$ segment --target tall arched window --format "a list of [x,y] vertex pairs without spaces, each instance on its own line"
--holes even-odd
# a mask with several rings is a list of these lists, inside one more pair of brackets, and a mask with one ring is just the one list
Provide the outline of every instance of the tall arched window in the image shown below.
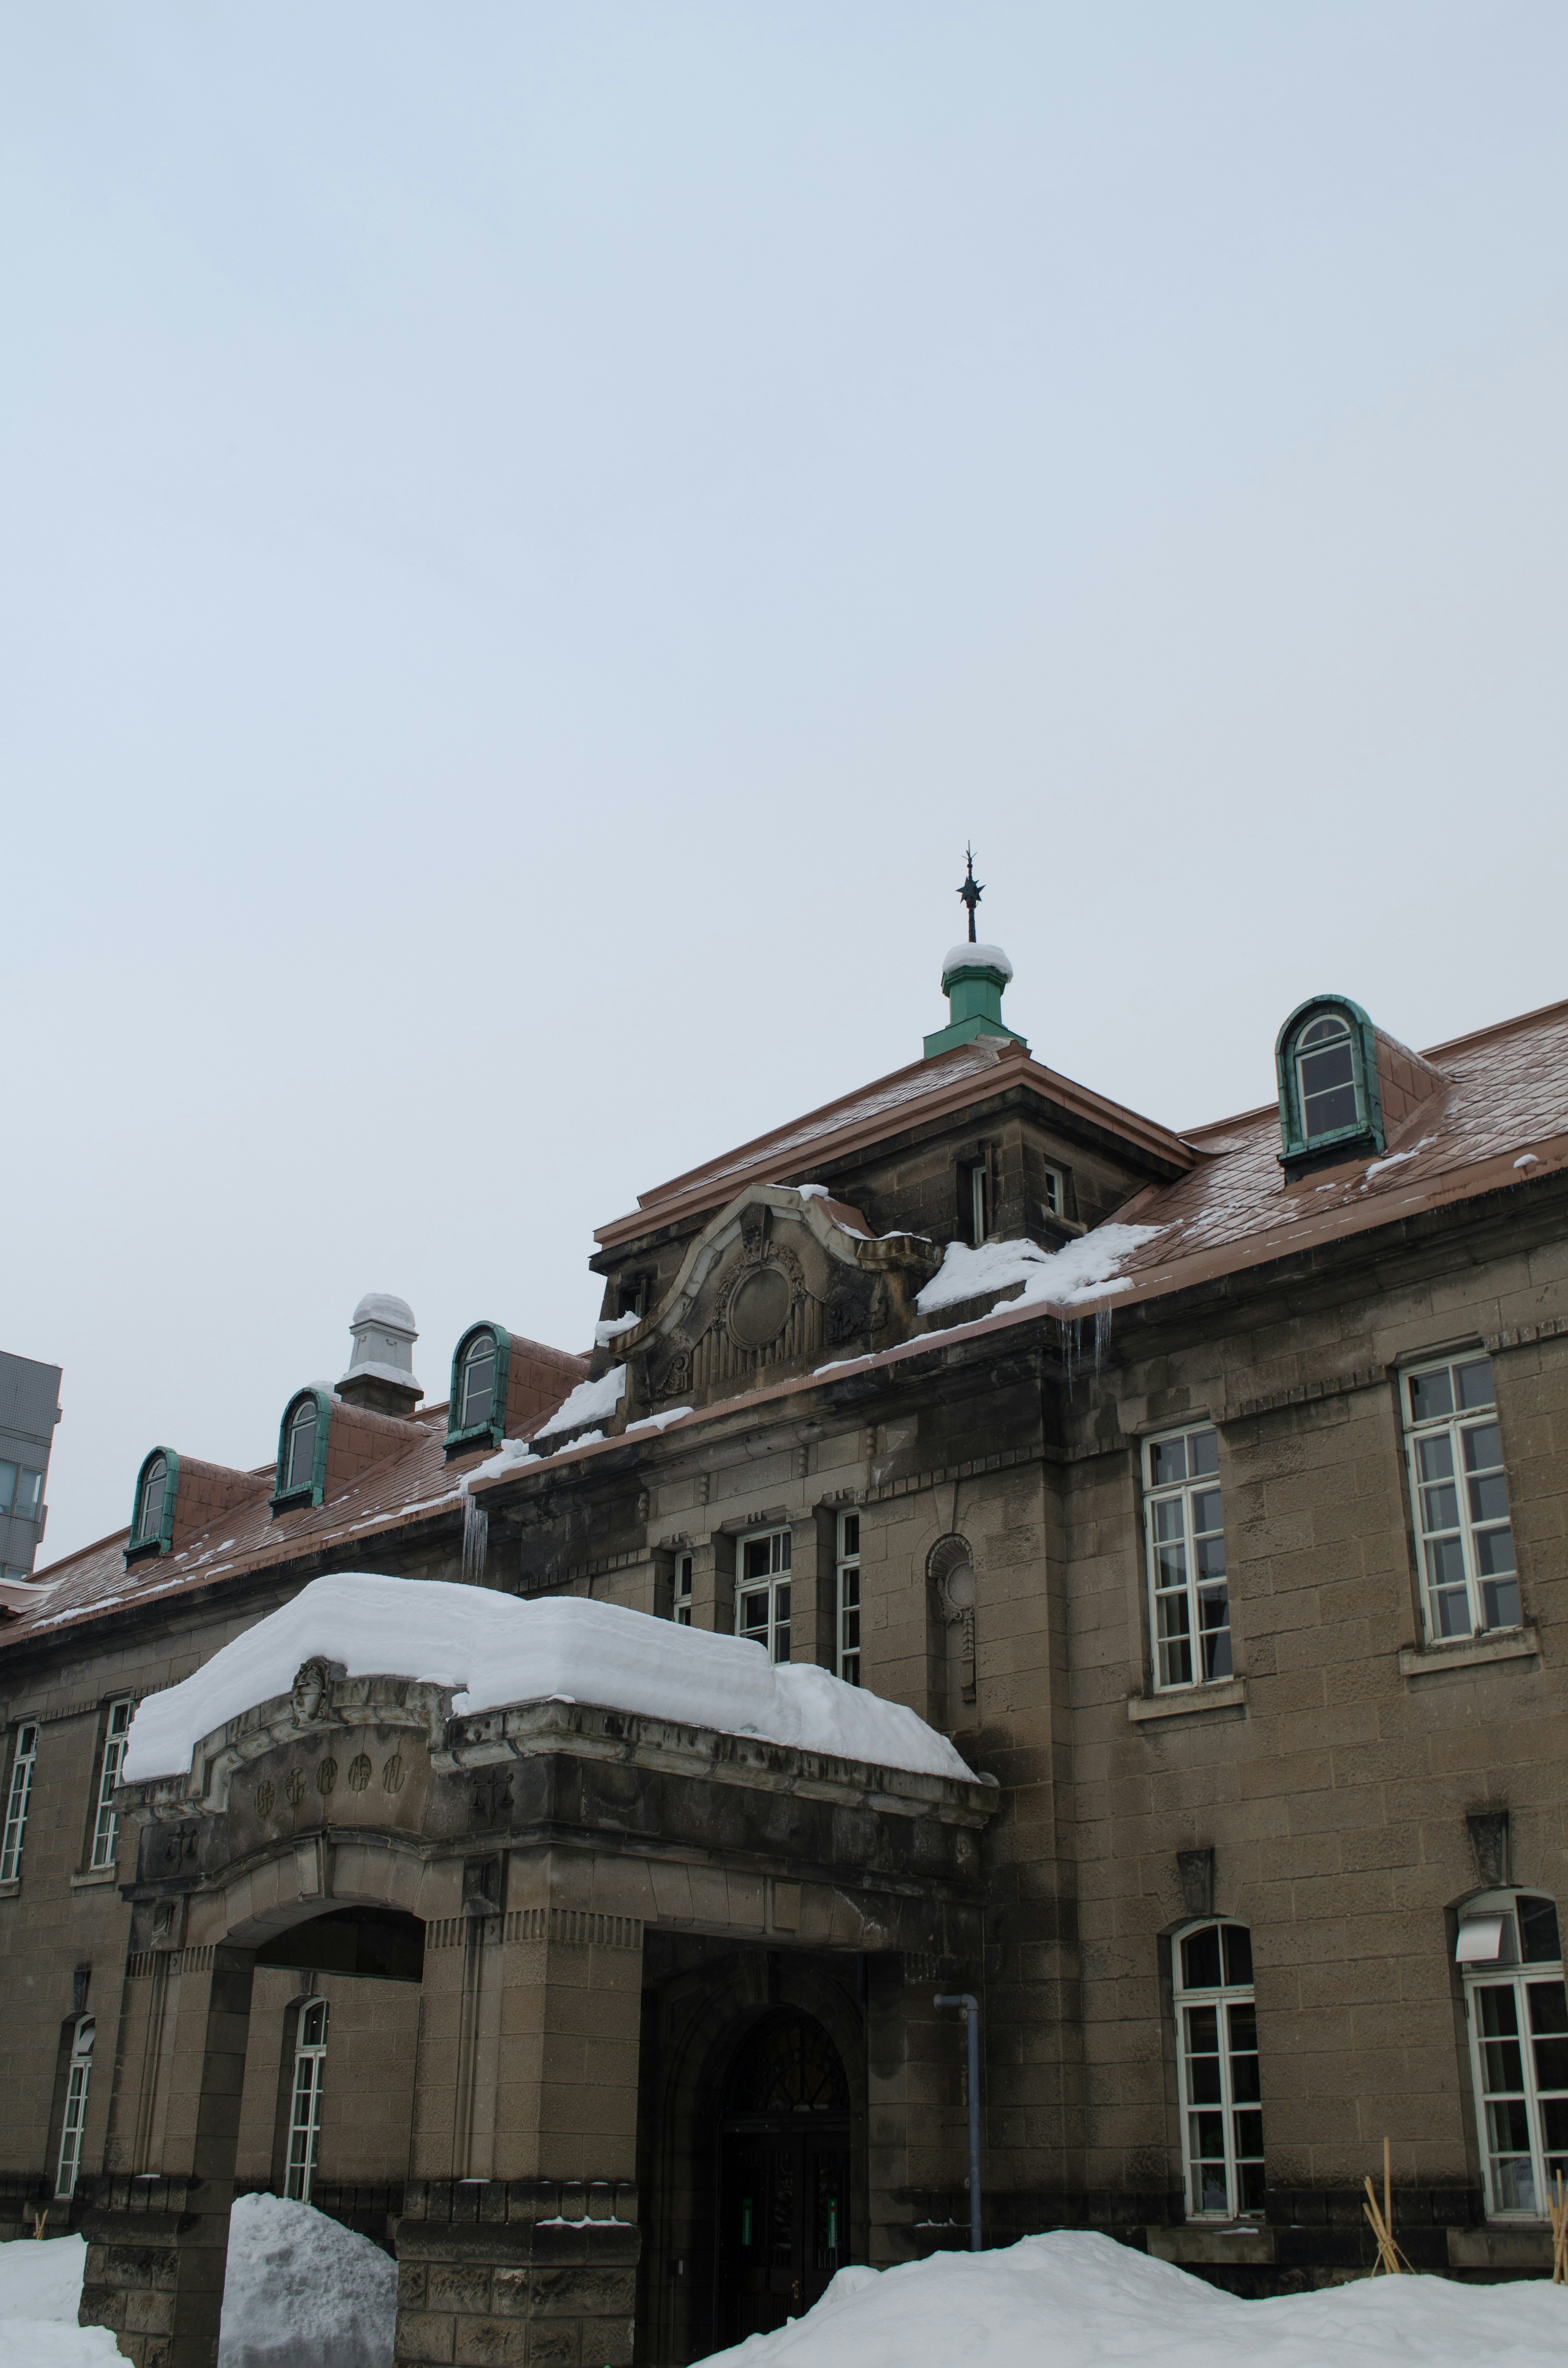
[[299,1393],[285,1409],[279,1434],[276,1484],[273,1500],[274,1510],[302,1502],[321,1503],[325,1466],[325,1452],[333,1401],[325,1392],[314,1388]]
[[491,1421],[494,1400],[496,1366],[495,1342],[492,1334],[484,1330],[472,1336],[464,1353],[460,1376],[458,1414],[460,1427],[466,1429]]
[[1176,1936],[1173,1949],[1187,2213],[1191,2216],[1235,2218],[1262,2215],[1265,2201],[1260,2076],[1250,1930],[1240,1924],[1213,1920]]
[[143,1469],[139,1494],[134,1535],[138,1543],[150,1542],[158,1538],[161,1532],[168,1479],[167,1458],[160,1452],[153,1455]]
[[83,2017],[75,2026],[68,2065],[66,2093],[57,2168],[56,2195],[64,2199],[74,2195],[78,2176],[94,2046],[95,2024],[93,2018]]
[[1289,1175],[1385,1148],[1375,1030],[1366,1013],[1348,997],[1320,996],[1297,1008],[1281,1030],[1276,1045],[1282,1141],[1280,1159]]
[[446,1447],[449,1457],[484,1444],[499,1447],[505,1436],[511,1364],[511,1336],[504,1326],[487,1321],[472,1326],[460,1338],[453,1355]]
[[1556,1902],[1544,1895],[1499,1891],[1476,1896],[1461,1909],[1456,1954],[1464,1978],[1478,2123],[1484,2164],[1489,2214],[1495,2217],[1542,2219],[1559,2171],[1568,2180],[1568,1998]]
[[324,1998],[313,1998],[301,2006],[298,2016],[286,2185],[287,2197],[305,2203],[310,2201],[319,2142],[329,2006]]

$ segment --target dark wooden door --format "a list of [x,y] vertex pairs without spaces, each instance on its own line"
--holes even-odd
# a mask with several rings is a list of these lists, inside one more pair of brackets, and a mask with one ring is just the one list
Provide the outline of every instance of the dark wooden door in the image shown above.
[[836,2117],[815,2114],[793,2122],[725,2130],[722,2146],[720,2192],[720,2305],[722,2343],[778,2328],[817,2301],[838,2267],[849,2259],[848,2202],[849,2154],[847,2125]]

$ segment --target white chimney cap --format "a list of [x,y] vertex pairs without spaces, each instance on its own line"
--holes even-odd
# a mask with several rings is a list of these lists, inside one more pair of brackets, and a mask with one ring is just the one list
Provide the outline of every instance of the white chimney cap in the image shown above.
[[418,1336],[414,1313],[405,1301],[394,1294],[370,1292],[363,1296],[355,1310],[350,1327],[354,1344],[350,1364],[343,1381],[360,1375],[383,1380],[424,1393],[412,1373],[412,1345]]

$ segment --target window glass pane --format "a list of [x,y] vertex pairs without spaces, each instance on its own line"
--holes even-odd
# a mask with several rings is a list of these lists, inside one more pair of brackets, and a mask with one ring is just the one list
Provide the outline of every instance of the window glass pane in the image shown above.
[[1412,1420],[1418,1422],[1450,1414],[1453,1410],[1453,1397],[1450,1375],[1447,1367],[1436,1371],[1412,1375],[1409,1383]]
[[767,1591],[745,1595],[743,1599],[742,1614],[742,1633],[748,1635],[766,1634],[768,1625],[768,1597]]
[[1205,1430],[1190,1436],[1187,1443],[1189,1464],[1189,1476],[1196,1478],[1218,1473],[1217,1434],[1212,1430]]
[[167,1468],[165,1460],[160,1455],[149,1468],[143,1481],[142,1502],[137,1523],[138,1538],[156,1537],[160,1534],[166,1488]]
[[1348,1031],[1344,1020],[1325,1014],[1304,1030],[1300,1041],[1302,1048],[1329,1042],[1346,1037]]
[[1353,1054],[1347,1039],[1338,1044],[1302,1054],[1298,1061],[1304,1132],[1308,1140],[1357,1123],[1358,1110]]
[[1222,1928],[1226,1983],[1230,1986],[1250,1985],[1254,1979],[1252,1943],[1248,1928],[1228,1925]]
[[1155,1441],[1151,1448],[1151,1484],[1156,1487],[1185,1480],[1187,1475],[1186,1440],[1178,1439]]
[[494,1342],[491,1336],[479,1336],[471,1345],[464,1359],[461,1405],[460,1410],[459,1428],[467,1428],[491,1420],[496,1362]]
[[[1562,1982],[1532,1982],[1528,1987],[1530,2028],[1533,2033],[1568,2033],[1568,1991]],[[1553,2081],[1552,2086],[1568,2085]]]
[[41,1497],[42,1474],[39,1470],[19,1466],[15,1510],[23,1515],[36,1515]]
[[1517,1903],[1522,1957],[1526,1963],[1555,1963],[1562,1957],[1557,1908],[1552,1900],[1537,1896],[1522,1896]]
[[744,1577],[748,1580],[767,1576],[770,1566],[770,1540],[746,1540],[743,1551]]
[[1454,1368],[1454,1378],[1460,1407],[1467,1409],[1490,1405],[1494,1401],[1489,1359],[1482,1358],[1465,1362]]
[[1221,1492],[1216,1487],[1195,1490],[1190,1497],[1194,1534],[1219,1531],[1221,1526]]
[[859,1551],[859,1517],[856,1514],[849,1514],[843,1517],[843,1539],[841,1552],[846,1557],[858,1555]]
[[17,1475],[17,1466],[12,1462],[0,1462],[0,1512],[9,1512],[13,1503]]
[[313,1401],[304,1401],[297,1410],[290,1424],[286,1486],[291,1488],[312,1484],[317,1411]]
[[1219,1928],[1210,1925],[1185,1937],[1182,1941],[1183,1986],[1189,1989],[1220,1987],[1221,1971]]

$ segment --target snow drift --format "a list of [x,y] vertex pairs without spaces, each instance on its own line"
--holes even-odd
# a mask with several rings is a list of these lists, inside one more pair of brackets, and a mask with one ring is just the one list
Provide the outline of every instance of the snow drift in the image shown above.
[[[396,2265],[378,2246],[307,2206],[264,2194],[240,2198],[232,2214],[218,2368],[392,2368],[396,2289]],[[84,2237],[74,2236],[35,2242],[28,2237],[0,2246],[0,2368],[124,2368],[114,2336],[102,2327],[77,2327],[86,2248]]]
[[225,1646],[188,1679],[143,1700],[133,1718],[122,1776],[132,1782],[187,1770],[197,1742],[254,1705],[288,1692],[301,1664],[313,1656],[344,1663],[349,1676],[392,1675],[453,1687],[459,1713],[540,1700],[580,1702],[903,1770],[972,1782],[971,1769],[913,1712],[802,1663],[773,1666],[759,1644],[673,1622],[620,1606],[573,1598],[525,1600],[472,1586],[358,1574],[324,1577]]
[[959,1242],[948,1246],[940,1269],[916,1296],[916,1307],[926,1315],[985,1293],[999,1293],[1020,1282],[1025,1288],[1008,1305],[1050,1304],[1073,1307],[1131,1289],[1131,1279],[1119,1276],[1118,1269],[1127,1256],[1163,1231],[1163,1227],[1108,1223],[1050,1253],[1027,1238],[990,1240],[974,1248]]
[[1244,2302],[1182,2271],[1095,2234],[1060,2231],[979,2255],[946,2254],[881,2272],[857,2266],[840,2271],[816,2306],[782,2329],[711,2356],[705,2368],[744,2362],[746,2368],[1561,2368],[1568,2343],[1568,2292],[1543,2282],[1492,2286],[1463,2285],[1435,2277],[1381,2277],[1312,2294]]

